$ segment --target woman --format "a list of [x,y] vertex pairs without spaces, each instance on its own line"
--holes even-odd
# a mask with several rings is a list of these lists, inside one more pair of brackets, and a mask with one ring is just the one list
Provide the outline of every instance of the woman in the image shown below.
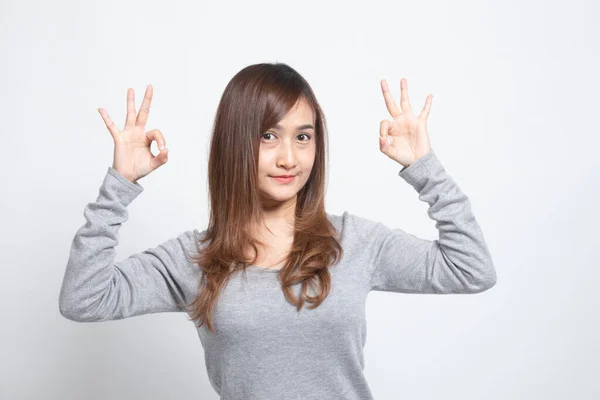
[[[104,109],[98,109],[115,143],[113,166],[109,167],[96,199],[83,210],[87,222],[75,234],[60,294],[60,313],[68,319],[84,322],[114,320],[150,313],[186,311],[194,322],[205,350],[206,364],[211,383],[222,399],[372,399],[364,374],[363,346],[366,340],[365,300],[371,290],[407,293],[477,293],[488,289],[496,283],[496,273],[482,233],[472,213],[469,200],[447,173],[431,148],[426,126],[433,96],[429,95],[419,116],[415,117],[411,110],[406,79],[401,79],[401,101],[398,109],[385,80],[381,81],[382,94],[391,118],[380,123],[379,149],[402,166],[398,176],[410,184],[429,205],[428,213],[439,231],[439,240],[430,241],[349,213],[338,215],[326,213],[324,203],[325,184],[326,120],[308,83],[292,68],[284,63],[250,65],[235,75],[226,87],[216,113],[208,166],[211,211],[208,228],[200,232],[194,229],[119,262],[114,261],[119,229],[128,217],[127,206],[144,190],[138,180],[168,162],[166,140],[159,130],[144,132],[152,98],[152,86],[148,86],[138,115],[135,110],[133,90],[128,90],[127,117],[124,129],[119,131]],[[154,157],[149,148],[155,140],[161,153]]]

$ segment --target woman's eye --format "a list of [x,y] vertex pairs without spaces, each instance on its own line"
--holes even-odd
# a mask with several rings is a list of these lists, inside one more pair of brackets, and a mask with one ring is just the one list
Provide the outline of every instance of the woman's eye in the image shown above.
[[[309,141],[311,138],[311,136],[307,134],[303,133],[297,136],[297,137],[306,136],[307,139],[305,140],[300,140],[303,141]],[[265,135],[274,135],[273,133],[269,132],[262,134],[261,138],[265,138]]]

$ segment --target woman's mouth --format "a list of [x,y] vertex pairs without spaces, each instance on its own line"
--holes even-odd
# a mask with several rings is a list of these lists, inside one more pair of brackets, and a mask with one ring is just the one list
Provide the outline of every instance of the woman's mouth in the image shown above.
[[273,176],[273,178],[277,181],[281,183],[289,183],[293,181],[295,177],[296,176]]

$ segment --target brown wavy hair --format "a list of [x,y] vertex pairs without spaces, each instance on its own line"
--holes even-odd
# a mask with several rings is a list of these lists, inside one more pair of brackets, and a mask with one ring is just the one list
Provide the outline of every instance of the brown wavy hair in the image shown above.
[[[277,273],[286,299],[300,311],[305,303],[311,303],[310,309],[318,307],[330,292],[331,279],[328,267],[338,262],[343,253],[338,235],[325,210],[326,156],[328,161],[327,133],[325,117],[308,82],[295,69],[284,63],[261,63],[245,67],[234,76],[226,86],[217,109],[213,127],[208,163],[208,177],[210,213],[208,226],[197,244],[199,254],[191,258],[202,273],[197,296],[191,304],[184,306],[193,321],[199,321],[197,328],[206,323],[210,331],[216,332],[212,322],[213,308],[223,288],[233,274],[255,263],[259,254],[258,248],[267,245],[253,236],[253,228],[263,224],[263,210],[258,191],[258,158],[261,135],[278,123],[302,97],[312,108],[315,121],[316,154],[312,170],[306,183],[297,194],[293,243],[284,265]],[[256,251],[254,259],[247,259],[245,250],[251,247]],[[294,293],[291,286],[301,283],[301,294],[298,298]],[[315,296],[308,295],[309,287],[315,290]]]

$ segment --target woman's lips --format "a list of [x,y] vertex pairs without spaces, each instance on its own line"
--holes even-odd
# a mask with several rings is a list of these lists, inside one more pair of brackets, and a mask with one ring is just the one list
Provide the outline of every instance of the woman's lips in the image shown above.
[[295,177],[296,176],[292,176],[290,177],[285,177],[287,178],[281,177],[272,177],[276,180],[281,183],[289,183],[293,181]]

